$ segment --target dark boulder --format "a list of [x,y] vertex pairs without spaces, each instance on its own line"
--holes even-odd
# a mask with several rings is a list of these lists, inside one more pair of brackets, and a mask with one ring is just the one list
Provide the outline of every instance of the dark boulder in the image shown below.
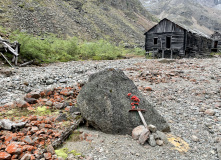
[[141,120],[137,112],[128,112],[131,108],[131,101],[127,94],[132,92],[132,95],[136,95],[140,100],[139,104],[139,108],[147,110],[147,112],[143,114],[146,121],[148,125],[152,124],[156,126],[158,130],[168,132],[166,131],[170,131],[170,127],[162,116],[155,110],[153,105],[148,102],[145,98],[138,90],[133,81],[128,78],[121,70],[110,69],[106,69],[100,72],[93,74],[89,77],[88,83],[82,88],[77,98],[77,105],[80,109],[83,117],[89,122],[87,123],[97,129],[107,133],[118,134],[131,134],[132,130],[136,127],[142,124]]

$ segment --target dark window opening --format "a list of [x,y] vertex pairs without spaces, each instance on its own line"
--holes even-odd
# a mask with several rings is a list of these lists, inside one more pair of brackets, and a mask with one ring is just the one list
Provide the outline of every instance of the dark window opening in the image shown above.
[[214,41],[214,48],[216,49],[218,46],[218,41]]
[[166,37],[166,48],[171,48],[171,37]]
[[158,43],[158,38],[154,38],[154,45],[157,45]]

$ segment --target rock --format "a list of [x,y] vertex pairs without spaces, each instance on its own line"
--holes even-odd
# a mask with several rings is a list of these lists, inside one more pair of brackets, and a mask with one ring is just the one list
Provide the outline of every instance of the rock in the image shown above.
[[0,151],[0,160],[7,160],[11,159],[11,155],[6,152],[4,152]]
[[22,160],[30,160],[31,158],[31,154],[26,153],[21,159]]
[[79,107],[72,106],[71,105],[70,110],[69,112],[72,113],[76,112],[80,112],[80,108]]
[[31,145],[34,144],[34,143],[30,136],[25,136],[23,139],[24,143],[25,141],[26,143]]
[[204,113],[205,114],[211,116],[215,115],[215,111],[211,109],[207,109]]
[[31,98],[39,99],[40,97],[40,93],[36,91],[37,92],[31,92],[28,94],[30,97]]
[[163,145],[163,141],[158,139],[157,138],[156,143],[157,145],[162,146]]
[[44,153],[44,157],[46,160],[51,159],[52,155],[52,154],[48,152],[49,153]]
[[221,144],[220,142],[217,146],[217,151],[219,159],[221,159]]
[[131,132],[135,127],[140,125],[141,123],[140,117],[138,117],[136,112],[128,112],[131,100],[127,95],[128,93],[132,93],[132,95],[136,95],[140,100],[139,107],[148,111],[143,114],[144,118],[148,124],[152,124],[156,126],[158,130],[165,131],[170,131],[170,128],[165,119],[155,110],[154,106],[150,104],[138,90],[133,81],[128,78],[121,70],[110,69],[106,69],[102,71],[91,75],[90,75],[88,83],[83,86],[77,98],[77,105],[80,109],[83,117],[87,120],[89,125],[93,126],[95,128],[107,133],[120,134],[131,134]]
[[7,130],[12,130],[13,128],[17,129],[15,128],[21,128],[25,126],[26,122],[22,122],[18,123],[13,122],[8,119],[3,119],[1,120],[0,121],[0,128]]
[[145,87],[144,90],[148,91],[152,91],[152,88],[150,87]]
[[73,154],[69,154],[67,158],[67,160],[77,160]]
[[46,85],[50,85],[54,83],[54,80],[53,79],[49,79],[46,81]]
[[53,106],[57,109],[63,109],[64,108],[64,104],[62,103],[58,103]]
[[158,131],[156,131],[156,133],[160,139],[165,143],[163,144],[168,144],[168,140],[166,135],[162,132]]
[[144,145],[147,140],[148,139],[150,135],[150,131],[146,128],[145,127],[141,134],[139,138],[139,144],[140,144]]
[[64,113],[63,113],[59,114],[59,115],[56,119],[56,121],[60,122],[65,121],[67,121],[67,115]]
[[191,137],[194,142],[199,142],[199,138],[197,136],[193,135],[191,136],[193,137]]
[[27,103],[32,104],[36,104],[37,103],[37,99],[33,98],[28,98],[24,97],[24,99]]
[[66,79],[60,79],[59,82],[62,83],[67,83],[69,81]]
[[153,135],[150,135],[148,142],[150,146],[155,147],[156,146],[156,142]]
[[53,104],[53,102],[52,101],[48,101],[44,104],[47,106],[52,106]]
[[20,108],[25,108],[30,107],[30,104],[23,100],[17,100],[16,102],[16,106]]
[[152,133],[155,133],[157,130],[156,126],[152,125],[149,125],[148,128]]
[[48,145],[46,149],[48,153],[49,151],[51,154],[55,154],[55,151],[52,145]]
[[142,125],[139,126],[133,129],[132,133],[132,137],[134,140],[138,140],[141,134],[145,129],[146,128]]
[[90,154],[86,156],[86,160],[94,160],[94,157]]
[[15,143],[10,143],[12,144],[9,144],[5,150],[6,151],[10,154],[18,154],[22,153],[22,149],[20,145],[19,147],[19,145]]

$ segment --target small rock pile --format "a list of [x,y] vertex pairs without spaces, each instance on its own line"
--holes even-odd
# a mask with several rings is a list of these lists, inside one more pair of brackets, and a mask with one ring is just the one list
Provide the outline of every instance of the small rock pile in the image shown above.
[[[148,129],[144,127],[146,126],[143,125],[141,125],[133,129],[132,133],[132,137],[134,140],[138,140],[139,143],[143,145],[146,142],[148,142],[149,145],[153,147],[155,147],[157,145],[162,146],[163,144],[167,144],[168,142],[168,140],[166,136],[163,132],[157,130],[156,126],[152,125],[150,125],[149,124]],[[146,135],[142,135],[145,133],[149,133]],[[150,131],[147,132],[145,131],[148,130]]]
[[[5,105],[0,107],[1,114],[0,115],[0,159],[19,159],[23,160],[30,159],[51,159],[56,160],[58,158],[55,153],[54,147],[57,147],[57,145],[62,143],[68,136],[71,132],[70,128],[73,128],[73,126],[79,125],[80,113],[77,107],[75,107],[76,99],[79,92],[80,88],[69,87],[63,88],[60,87],[50,90],[32,92],[27,94],[23,100],[18,100],[14,102],[10,102]],[[39,107],[44,110],[38,110]]]

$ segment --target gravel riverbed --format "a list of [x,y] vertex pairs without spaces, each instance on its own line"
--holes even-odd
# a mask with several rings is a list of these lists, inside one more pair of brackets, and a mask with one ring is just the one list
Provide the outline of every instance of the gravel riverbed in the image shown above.
[[[70,150],[74,149],[80,152],[84,155],[90,154],[96,160],[128,159],[153,160],[175,159],[180,160],[219,160],[218,152],[220,152],[221,138],[221,58],[201,59],[159,60],[149,60],[142,58],[133,58],[129,59],[108,61],[77,61],[62,63],[56,63],[41,67],[33,66],[13,69],[9,68],[1,67],[0,72],[0,105],[10,102],[17,99],[22,99],[26,93],[35,90],[40,90],[57,87],[74,86],[78,83],[86,82],[89,75],[105,68],[117,68],[122,69],[129,78],[131,78],[140,90],[150,102],[156,105],[156,109],[165,117],[171,127],[171,134],[181,138],[189,144],[190,149],[186,152],[181,153],[173,148],[172,144],[154,147],[150,147],[148,144],[141,146],[128,135],[115,135],[105,134],[98,131],[90,130],[83,128],[82,130],[96,136],[90,141],[68,142],[63,146],[69,148]],[[147,91],[145,87],[151,87],[153,91]]]

